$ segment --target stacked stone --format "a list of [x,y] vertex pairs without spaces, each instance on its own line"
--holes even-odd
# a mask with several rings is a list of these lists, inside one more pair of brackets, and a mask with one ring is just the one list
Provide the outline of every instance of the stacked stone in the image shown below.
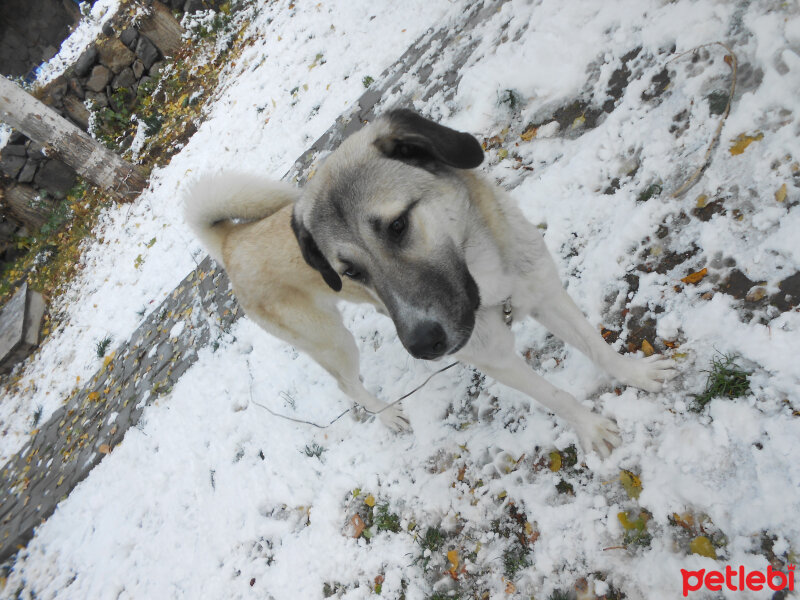
[[87,103],[97,110],[108,107],[117,112],[134,107],[138,89],[158,73],[162,65],[163,54],[151,40],[137,31],[133,26],[123,31],[119,37],[111,37],[98,42],[88,48],[69,71],[48,86],[48,99],[53,107],[62,110],[63,114],[83,129],[87,129],[90,115]]
[[[65,73],[37,92],[43,102],[84,130],[88,130],[91,111],[109,108],[117,112],[131,109],[136,103],[137,95],[163,68],[165,55],[171,54],[180,44],[180,26],[173,18],[176,13],[217,8],[220,0],[185,0],[162,3],[155,0],[149,0],[150,8],[175,24],[170,40],[154,31],[152,39],[133,26],[122,24],[122,14],[105,25],[102,38],[92,44]],[[0,261],[13,259],[16,248],[12,241],[15,236],[25,236],[46,222],[55,200],[63,199],[75,183],[76,175],[72,169],[55,157],[44,155],[42,146],[28,139],[20,133],[14,131],[8,143],[0,152]],[[142,28],[148,27],[144,20]]]
[[28,139],[20,133],[13,132],[7,144],[0,152],[0,173],[3,181],[0,187],[0,261],[12,261],[19,250],[13,242],[14,236],[25,237],[31,234],[37,228],[46,223],[56,201],[63,199],[75,183],[76,177],[75,171],[59,160],[45,156],[42,146]]

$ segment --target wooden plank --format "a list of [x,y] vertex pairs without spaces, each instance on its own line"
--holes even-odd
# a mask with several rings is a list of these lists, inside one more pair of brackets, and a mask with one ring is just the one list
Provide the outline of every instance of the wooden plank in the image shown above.
[[14,295],[0,312],[0,371],[6,367],[6,360],[13,358],[14,353],[24,341],[25,315],[27,292],[27,283],[25,283]]
[[55,152],[59,158],[92,183],[117,195],[122,199],[131,200],[137,197],[148,182],[140,170],[106,148],[83,131],[5,77],[0,76],[0,120],[48,149]]

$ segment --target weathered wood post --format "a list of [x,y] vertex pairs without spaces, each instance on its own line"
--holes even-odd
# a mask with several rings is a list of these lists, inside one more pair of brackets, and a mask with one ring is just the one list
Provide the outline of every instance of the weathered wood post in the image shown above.
[[0,120],[56,154],[58,158],[71,167],[79,174],[92,183],[117,195],[120,199],[129,201],[137,197],[147,184],[147,180],[142,171],[109,150],[90,136],[5,77],[0,77]]

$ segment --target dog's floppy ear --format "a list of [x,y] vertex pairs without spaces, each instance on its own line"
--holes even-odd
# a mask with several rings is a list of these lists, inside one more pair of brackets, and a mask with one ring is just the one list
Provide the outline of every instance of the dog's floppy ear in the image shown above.
[[324,280],[334,291],[339,292],[342,288],[342,283],[341,279],[321,252],[311,234],[305,226],[301,223],[296,214],[292,213],[291,226],[300,247],[303,258],[311,267],[320,272]]
[[424,118],[409,109],[396,109],[386,114],[390,125],[390,133],[376,139],[374,143],[380,152],[389,158],[421,166],[434,162],[440,162],[449,166],[461,169],[475,168],[480,165],[484,157],[484,152],[478,140],[468,133],[459,132]]

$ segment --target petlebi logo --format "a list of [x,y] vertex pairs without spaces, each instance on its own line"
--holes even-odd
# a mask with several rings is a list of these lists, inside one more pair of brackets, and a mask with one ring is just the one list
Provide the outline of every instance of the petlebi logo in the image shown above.
[[691,592],[703,589],[711,591],[719,591],[725,588],[732,591],[758,591],[765,589],[777,591],[783,590],[794,591],[794,577],[795,565],[790,564],[786,573],[768,566],[765,572],[759,571],[746,571],[744,566],[734,568],[729,565],[725,567],[725,572],[719,571],[702,569],[694,571],[681,569],[683,597],[687,597]]

